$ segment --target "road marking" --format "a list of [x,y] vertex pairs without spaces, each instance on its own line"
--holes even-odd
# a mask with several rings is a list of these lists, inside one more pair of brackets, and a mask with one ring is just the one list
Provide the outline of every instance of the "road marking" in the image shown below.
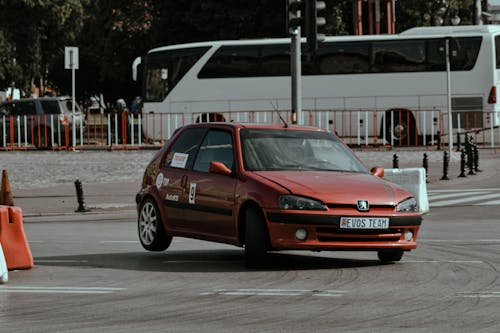
[[456,193],[436,194],[429,194],[429,196],[428,196],[430,200],[436,200],[445,198],[447,199],[455,197],[460,197],[466,195],[481,194],[486,193],[488,192],[482,191],[476,191],[478,192],[474,192],[462,193],[464,192]]
[[10,287],[6,287],[0,286],[0,293],[38,293],[61,294],[106,294],[113,293],[119,291],[126,290],[126,288],[99,287],[38,287],[30,286]]
[[120,243],[127,244],[136,244],[140,243],[136,240],[130,240],[128,241],[100,241],[99,244],[122,244]]
[[470,205],[500,205],[500,188],[484,188],[482,189],[443,189],[429,190],[428,193],[429,203],[430,207],[439,207],[459,204]]
[[340,297],[349,292],[348,291],[342,290],[304,290],[282,289],[214,289],[213,291],[205,292],[198,294],[204,296],[220,295],[229,296],[307,296],[307,295],[315,297]]
[[428,193],[439,193],[444,192],[442,193],[449,192],[477,192],[475,191],[484,192],[499,192],[500,190],[500,188],[478,188],[474,189],[436,189],[428,190]]
[[500,205],[500,200],[492,200],[494,201],[489,201],[476,204],[478,205]]
[[460,292],[456,294],[458,294],[457,297],[468,298],[500,298],[500,292],[494,291],[490,291],[492,292]]
[[500,198],[500,193],[491,193],[489,194],[482,195],[471,197],[469,197],[452,200],[438,201],[437,202],[433,201],[430,202],[430,207],[435,207],[446,206],[461,203],[468,203],[477,201],[485,199],[498,198]]
[[38,263],[88,263],[88,260],[60,260],[56,259],[52,260],[43,260],[35,259],[35,262]]
[[454,239],[449,240],[443,239],[419,239],[419,243],[466,243],[470,244],[473,243],[500,243],[500,239]]
[[478,260],[404,260],[404,263],[456,263],[461,264],[465,263],[470,264],[481,264],[485,262]]

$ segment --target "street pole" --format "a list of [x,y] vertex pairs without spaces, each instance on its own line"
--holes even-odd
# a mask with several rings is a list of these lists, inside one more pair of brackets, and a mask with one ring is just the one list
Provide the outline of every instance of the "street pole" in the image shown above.
[[66,46],[65,49],[65,69],[71,69],[72,81],[72,119],[71,123],[72,129],[72,149],[75,150],[76,144],[76,130],[75,111],[76,105],[75,90],[75,70],[79,68],[78,53],[78,47]]
[[76,144],[76,132],[75,111],[75,68],[73,50],[71,50],[70,53],[70,63],[72,74],[72,123],[71,121],[72,127],[72,144],[73,150],[75,150]]
[[291,42],[291,71],[292,105],[292,123],[302,125],[302,98],[301,75],[301,29],[302,28],[298,27],[292,31]]
[[450,65],[450,59],[451,55],[450,50],[450,37],[445,38],[445,44],[446,66],[447,86],[447,90],[448,124],[448,142],[449,158],[451,159],[453,147],[453,138],[452,117],[451,94],[451,83],[450,70],[451,72]]

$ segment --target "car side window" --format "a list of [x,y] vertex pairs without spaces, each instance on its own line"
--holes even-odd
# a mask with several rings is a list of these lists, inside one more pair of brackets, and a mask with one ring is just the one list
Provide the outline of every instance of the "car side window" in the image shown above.
[[232,136],[230,132],[219,130],[210,130],[203,141],[198,152],[193,168],[194,171],[204,172],[208,172],[210,164],[210,162],[215,161],[221,162],[226,165],[229,169],[233,169],[234,155],[233,153]]
[[13,112],[15,116],[20,115],[18,116],[30,115],[34,115],[36,114],[36,110],[35,103],[31,101],[27,102],[25,102],[13,103]]
[[169,167],[185,169],[189,169],[194,161],[195,155],[202,140],[206,131],[206,128],[190,128],[182,132],[176,140],[168,152],[166,157],[164,161],[164,167]]
[[42,100],[41,103],[45,114],[52,114],[56,115],[61,113],[59,105],[59,102],[56,100]]

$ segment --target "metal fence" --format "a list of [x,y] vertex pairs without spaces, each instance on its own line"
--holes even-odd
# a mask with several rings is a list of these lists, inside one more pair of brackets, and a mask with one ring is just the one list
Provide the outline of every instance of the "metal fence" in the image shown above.
[[[84,122],[79,123],[75,126],[53,115],[42,116],[0,117],[0,150],[21,150],[38,148],[49,149],[90,149],[94,148],[135,149],[160,146],[181,126],[193,123],[212,121],[263,123],[278,124],[284,121],[291,125],[291,111],[266,111],[247,111],[211,113],[192,113],[104,114],[88,114]],[[298,122],[304,125],[318,127],[335,133],[347,144],[353,146],[445,146],[449,143],[448,114],[437,110],[421,110],[409,112],[403,109],[385,110],[354,110],[305,110]],[[498,115],[472,110],[463,110],[452,113],[454,143],[461,142],[471,138],[478,146],[491,147],[500,146],[500,127],[494,123],[498,120]]]

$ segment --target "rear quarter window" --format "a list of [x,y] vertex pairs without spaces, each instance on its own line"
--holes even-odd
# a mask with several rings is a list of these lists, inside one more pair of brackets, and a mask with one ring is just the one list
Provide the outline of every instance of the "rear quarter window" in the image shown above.
[[54,100],[49,100],[51,101],[41,101],[42,106],[45,114],[57,114],[61,113],[61,112],[58,101]]

